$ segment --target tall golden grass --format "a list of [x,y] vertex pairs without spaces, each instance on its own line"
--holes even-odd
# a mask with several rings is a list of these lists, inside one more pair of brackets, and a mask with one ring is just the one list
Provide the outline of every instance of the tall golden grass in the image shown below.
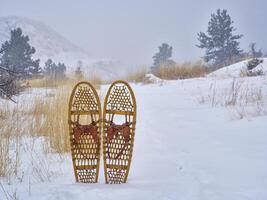
[[[4,177],[5,176],[9,177],[12,174],[17,174],[18,168],[20,164],[20,156],[19,158],[20,146],[21,136],[23,135],[24,131],[22,124],[22,120],[21,117],[23,112],[18,112],[19,106],[11,107],[7,104],[9,103],[1,103],[0,110],[0,125],[1,129],[0,134],[0,177]],[[11,150],[11,145],[12,147],[12,153]]]
[[33,102],[33,106],[31,111],[32,123],[30,133],[34,136],[46,136],[47,146],[46,152],[53,151],[58,153],[62,153],[66,152],[70,150],[69,141],[67,115],[68,117],[68,104],[69,96],[71,91],[71,87],[66,86],[57,88],[52,94],[45,98],[36,97]]
[[209,70],[205,63],[201,61],[198,61],[193,63],[189,62],[185,62],[180,64],[178,63],[173,63],[162,65],[157,68],[154,68],[151,72],[149,68],[150,67],[144,66],[138,67],[136,70],[130,71],[124,76],[119,79],[125,80],[129,82],[140,83],[148,84],[154,82],[146,76],[148,73],[152,73],[159,78],[165,80],[170,80],[185,79],[189,78],[202,77],[206,75],[209,71]]
[[137,70],[133,71],[127,73],[126,76],[122,77],[121,79],[125,80],[129,82],[140,83],[140,82],[145,83],[147,82],[146,75],[149,71],[147,67],[145,66],[141,66],[143,67],[139,67]]
[[[46,98],[41,97],[37,97],[34,99],[33,106],[31,110],[32,123],[30,132],[34,135],[41,136],[45,136],[47,140],[47,145],[46,151],[52,151],[58,153],[64,153],[70,150],[69,138],[68,119],[68,107],[69,97],[72,90],[74,86],[78,81],[73,79],[69,79],[69,81],[65,82],[64,85],[58,86],[48,94]],[[99,88],[101,83],[101,78],[95,76],[88,80],[95,88]]]
[[78,81],[75,79],[69,79],[57,80],[51,79],[44,77],[40,78],[33,78],[29,80],[28,81],[27,85],[28,85],[32,88],[53,88],[67,85],[72,84],[73,84]]
[[206,75],[208,71],[208,69],[205,64],[201,61],[199,61],[194,63],[188,62],[187,62],[180,64],[176,63],[167,65],[162,65],[157,69],[155,69],[154,74],[158,77],[162,79],[168,80],[185,79],[189,78],[202,77]]
[[2,177],[7,176],[10,170],[9,169],[10,162],[9,151],[10,146],[11,142],[11,140],[9,134],[6,133],[9,133],[11,131],[10,128],[10,126],[3,126],[2,121],[0,125],[1,127],[1,133],[0,138],[1,136],[0,145],[0,177]]
[[[68,103],[70,94],[74,85],[79,81],[70,79],[62,85],[48,89],[47,88],[46,94],[36,95],[31,102],[19,101],[19,103],[15,104],[8,102],[5,103],[1,102],[0,111],[0,125],[1,129],[0,134],[0,177],[4,176],[7,177],[12,174],[12,175],[16,174],[21,162],[20,158],[21,138],[25,136],[33,138],[42,136],[44,139],[43,150],[47,153],[53,152],[61,154],[70,151],[68,121]],[[97,88],[101,87],[99,85],[101,82],[100,78],[95,77],[93,80],[88,80]],[[34,80],[35,83],[30,86],[33,87],[42,87],[43,81],[45,80]],[[45,86],[44,90],[48,86]]]
[[95,74],[91,74],[87,80],[84,76],[80,76],[80,78],[73,76],[70,77],[65,79],[59,80],[52,79],[45,77],[39,77],[28,80],[27,85],[32,88],[54,88],[68,86],[72,86],[76,83],[80,81],[89,81],[98,87],[102,82],[101,78],[97,75]]

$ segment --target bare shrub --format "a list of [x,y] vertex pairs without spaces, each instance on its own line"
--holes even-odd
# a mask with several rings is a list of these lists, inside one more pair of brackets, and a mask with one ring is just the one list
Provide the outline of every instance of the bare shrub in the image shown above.
[[253,70],[248,70],[244,69],[246,70],[241,70],[240,73],[240,77],[248,77],[259,76],[263,76],[264,74],[263,70],[259,69],[260,70],[251,71]]
[[259,64],[263,63],[263,60],[262,59],[254,58],[249,61],[248,62],[246,66],[248,70],[251,70],[258,66]]
[[13,74],[11,75],[7,73],[4,73],[0,71],[0,96],[1,98],[8,99],[14,101],[12,98],[13,96],[18,94],[22,91],[23,87],[21,85],[21,81],[15,76]]

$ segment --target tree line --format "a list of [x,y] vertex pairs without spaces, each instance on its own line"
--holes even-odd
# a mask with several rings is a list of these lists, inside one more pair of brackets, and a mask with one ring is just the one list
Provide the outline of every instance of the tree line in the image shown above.
[[[257,58],[263,56],[262,49],[256,50],[256,43],[251,43],[249,46],[250,51],[246,52],[240,48],[240,44],[239,40],[244,36],[241,34],[235,34],[236,29],[233,25],[234,23],[230,16],[225,9],[218,9],[216,12],[211,14],[211,18],[208,23],[208,27],[206,32],[202,32],[202,31],[197,34],[197,38],[200,43],[195,46],[206,51],[202,59],[214,70],[223,67],[242,60],[246,58]],[[152,57],[153,61],[152,72],[158,68],[163,65],[168,66],[175,61],[171,60],[173,48],[167,43],[163,43],[162,45],[158,47],[158,52]]]
[[[35,76],[44,76],[50,80],[59,80],[66,79],[66,67],[64,63],[55,63],[49,58],[41,69],[40,64],[40,59],[33,59],[33,56],[37,50],[29,44],[30,39],[27,35],[23,35],[22,28],[17,28],[10,31],[10,39],[2,44],[0,50],[0,97],[3,97],[11,99],[12,96],[18,94],[23,89],[21,82]],[[246,52],[240,48],[240,44],[239,40],[244,36],[241,34],[235,34],[236,29],[233,24],[234,23],[227,11],[218,9],[216,13],[212,13],[208,25],[207,31],[205,32],[200,31],[197,35],[197,39],[199,43],[196,47],[204,50],[205,52],[203,59],[213,70],[220,68],[249,57],[254,58],[262,57],[263,55],[262,51],[256,48],[256,43],[251,43],[249,47],[250,51]],[[153,57],[153,64],[151,68],[152,72],[157,70],[161,66],[169,66],[176,63],[171,59],[173,50],[172,46],[166,43],[164,43],[158,47],[158,52]],[[75,74],[76,78],[83,79],[82,62],[79,60]],[[255,65],[253,60],[252,67]]]
[[62,79],[66,78],[65,71],[66,73],[66,67],[64,63],[55,63],[50,59],[47,60],[43,69],[40,66],[40,59],[33,59],[33,56],[37,50],[29,44],[30,39],[27,35],[23,35],[22,28],[17,28],[10,31],[10,39],[2,44],[0,50],[0,97],[8,98],[12,100],[12,96],[17,94],[23,89],[22,82],[26,80],[35,76],[45,76],[49,79]]

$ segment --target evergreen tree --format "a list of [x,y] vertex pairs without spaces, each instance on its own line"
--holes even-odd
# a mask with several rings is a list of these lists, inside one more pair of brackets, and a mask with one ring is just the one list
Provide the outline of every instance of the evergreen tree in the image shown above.
[[153,57],[154,62],[153,63],[153,67],[156,68],[160,66],[161,65],[167,64],[167,63],[172,60],[168,59],[171,58],[172,54],[172,50],[173,48],[166,43],[163,43],[162,45],[157,48],[159,48],[159,52],[156,53]]
[[64,63],[60,63],[60,61],[57,65],[56,70],[56,79],[58,80],[62,80],[66,78],[65,71],[66,73],[66,67]]
[[200,43],[197,47],[207,50],[203,59],[207,62],[211,62],[218,67],[222,67],[230,64],[235,58],[239,57],[242,52],[239,47],[239,43],[238,40],[244,35],[235,35],[232,33],[236,30],[233,26],[233,22],[230,16],[227,12],[227,10],[222,10],[218,9],[216,14],[211,14],[211,18],[208,24],[207,35],[203,32],[198,33],[198,39]]
[[60,63],[56,64],[50,59],[49,59],[45,62],[44,73],[44,74],[47,78],[55,80],[61,80],[66,78],[65,71],[66,73],[66,67],[64,63]]
[[2,66],[6,66],[8,69],[13,71],[17,73],[20,73],[25,77],[29,75],[40,73],[41,69],[39,66],[39,59],[35,60],[32,59],[32,56],[35,52],[35,48],[30,46],[29,41],[29,37],[22,34],[22,29],[20,28],[16,28],[18,29],[11,30],[11,36],[10,40],[3,43],[1,47],[1,52],[2,50],[3,54],[0,60]]
[[48,77],[52,77],[53,74],[52,74],[54,70],[52,69],[56,67],[53,65],[55,65],[51,59],[49,59],[45,62],[44,71],[44,75]]

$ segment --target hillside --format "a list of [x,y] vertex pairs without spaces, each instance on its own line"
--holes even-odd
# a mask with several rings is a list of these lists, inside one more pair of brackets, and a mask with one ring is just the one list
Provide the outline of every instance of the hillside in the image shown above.
[[[240,77],[240,76],[242,73],[247,71],[247,64],[250,59],[248,60],[243,61],[224,67],[219,69],[215,71],[208,75],[208,76],[213,77],[229,78],[230,77]],[[251,71],[255,71],[254,72],[261,70],[264,74],[267,74],[267,58],[263,58],[262,57],[263,63],[260,64]]]
[[20,27],[23,31],[23,34],[28,35],[30,39],[30,44],[35,47],[36,51],[34,58],[39,58],[41,62],[41,67],[44,65],[45,61],[49,58],[56,62],[64,62],[67,66],[67,73],[72,73],[76,68],[78,60],[82,61],[84,66],[82,70],[88,75],[92,73],[96,74],[101,75],[102,78],[106,79],[114,77],[117,74],[110,69],[118,63],[108,59],[98,59],[90,57],[88,53],[84,50],[70,41],[65,38],[50,27],[43,23],[39,21],[26,18],[22,17],[10,16],[12,17],[0,17],[0,44],[1,44],[10,38],[10,30]]

